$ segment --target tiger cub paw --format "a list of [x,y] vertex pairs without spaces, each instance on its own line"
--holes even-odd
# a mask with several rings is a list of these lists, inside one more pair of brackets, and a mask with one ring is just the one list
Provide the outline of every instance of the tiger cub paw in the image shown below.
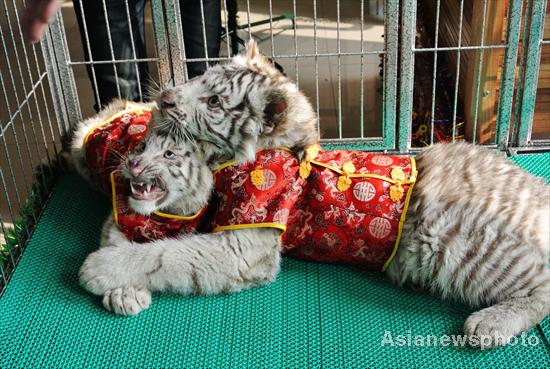
[[506,345],[512,337],[521,332],[510,319],[510,316],[497,307],[489,307],[471,314],[464,323],[464,334],[468,336],[470,345],[481,348],[481,349]]
[[124,287],[122,288],[117,288],[109,290],[104,294],[103,300],[103,304],[106,309],[116,314],[130,316],[135,315],[148,308],[151,302],[151,293],[145,288]]

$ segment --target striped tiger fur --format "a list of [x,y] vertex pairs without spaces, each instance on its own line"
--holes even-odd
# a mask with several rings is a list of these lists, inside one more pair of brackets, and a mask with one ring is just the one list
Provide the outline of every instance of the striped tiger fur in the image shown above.
[[434,145],[424,150],[417,158],[419,177],[414,189],[399,249],[387,272],[391,280],[400,285],[418,286],[448,299],[465,302],[471,306],[484,308],[472,314],[464,324],[464,333],[490,345],[504,345],[508,339],[529,329],[550,313],[550,271],[547,266],[550,259],[549,227],[550,223],[550,188],[543,179],[535,177],[525,172],[508,160],[487,149],[464,143]]

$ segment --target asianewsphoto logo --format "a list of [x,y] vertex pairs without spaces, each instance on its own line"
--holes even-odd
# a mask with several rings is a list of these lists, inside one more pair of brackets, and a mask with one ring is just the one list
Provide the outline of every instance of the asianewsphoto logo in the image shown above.
[[395,335],[390,331],[385,331],[381,343],[381,347],[444,347],[451,346],[458,347],[471,346],[485,348],[490,346],[494,346],[493,342],[498,342],[498,345],[514,346],[518,345],[525,346],[536,346],[540,344],[540,340],[537,336],[529,335],[525,332],[519,337],[489,336],[444,335],[440,336],[434,335],[413,335],[410,329],[404,334],[399,334]]

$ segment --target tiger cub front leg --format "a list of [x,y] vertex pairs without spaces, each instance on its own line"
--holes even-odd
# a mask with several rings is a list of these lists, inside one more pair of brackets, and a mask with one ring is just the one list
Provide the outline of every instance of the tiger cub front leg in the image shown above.
[[[89,255],[81,267],[79,275],[80,283],[87,291],[103,297],[103,304],[106,309],[122,315],[134,315],[149,307],[151,300],[151,294],[147,287],[147,281],[145,277],[147,272],[144,268],[152,268],[151,263],[139,263],[139,253],[133,252],[138,248],[146,249],[146,245],[134,244],[126,239],[124,235],[117,227],[111,214],[104,224],[102,232],[99,250]],[[148,258],[144,255],[145,259],[152,260],[153,254]],[[150,250],[151,255],[155,250]]]
[[163,247],[164,251],[158,258],[158,268],[148,276],[150,291],[163,291],[168,290],[180,293],[206,295],[236,292],[241,290],[270,282],[274,280],[280,268],[279,239],[280,231],[275,229],[241,229],[239,230],[182,236],[179,240],[165,240],[152,243]]
[[120,238],[117,229],[106,228],[102,239],[107,243],[117,240],[118,244],[103,244],[101,248],[87,257],[80,271],[80,283],[84,288],[92,293],[103,297],[104,306],[109,310],[122,315],[134,315],[147,308],[151,302],[150,291],[170,291],[186,294],[197,294],[206,295],[235,292],[273,281],[280,269],[279,242],[279,231],[272,229],[248,229],[210,234],[196,234],[183,236],[179,239],[166,239],[143,244],[135,244]]

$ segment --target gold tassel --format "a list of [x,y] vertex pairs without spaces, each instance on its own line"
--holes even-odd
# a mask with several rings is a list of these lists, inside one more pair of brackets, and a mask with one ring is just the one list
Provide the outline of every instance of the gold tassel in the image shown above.
[[263,171],[261,167],[256,167],[250,174],[252,184],[256,187],[258,188],[263,184],[264,180],[264,175]]
[[392,201],[396,202],[400,200],[403,196],[404,190],[401,185],[401,181],[404,181],[406,177],[401,167],[394,166],[391,172],[391,178],[396,181],[395,185],[390,186],[390,197]]
[[396,181],[401,181],[405,180],[405,175],[401,167],[395,166],[394,166],[391,172],[391,178]]
[[310,162],[306,159],[307,160],[301,163],[300,164],[299,172],[301,177],[301,178],[306,179],[309,177],[311,170],[311,166]]
[[343,164],[342,167],[343,174],[339,177],[337,184],[337,188],[341,191],[346,191],[350,186],[352,182],[350,177],[348,176],[353,173],[354,173],[356,169],[352,162],[351,161]]
[[299,173],[301,177],[301,178],[306,179],[308,178],[311,172],[311,165],[310,161],[315,159],[318,156],[320,149],[319,145],[315,144],[310,146],[305,149],[306,155],[305,161],[301,162],[300,164]]
[[404,192],[403,188],[400,186],[396,186],[392,185],[391,187],[390,185],[390,196],[391,200],[395,202],[399,201],[402,197]]
[[340,176],[338,179],[337,186],[338,190],[342,191],[346,191],[350,187],[351,183],[351,179],[347,176]]
[[310,146],[305,149],[307,156],[311,160],[313,160],[318,156],[320,149],[319,145],[315,144]]

